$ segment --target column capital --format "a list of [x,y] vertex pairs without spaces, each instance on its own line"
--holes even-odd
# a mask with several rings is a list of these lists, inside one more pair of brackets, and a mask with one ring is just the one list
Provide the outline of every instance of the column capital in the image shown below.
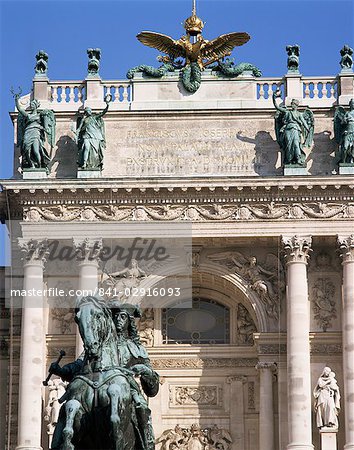
[[310,256],[312,241],[312,237],[308,235],[309,236],[300,236],[294,235],[292,236],[282,236],[282,240],[283,248],[285,253],[284,257],[287,264],[295,262],[299,262],[307,264],[308,260]]
[[354,262],[354,234],[345,237],[341,236],[337,236],[337,242],[342,259],[343,263],[348,262]]
[[271,370],[271,372],[275,373],[277,368],[277,367],[276,363],[272,362],[258,362],[255,367],[258,370]]
[[40,240],[30,239],[18,238],[18,245],[20,249],[23,254],[24,265],[33,264],[42,265],[45,263],[50,250],[49,249],[49,244],[47,239]]
[[76,255],[77,261],[84,263],[91,262],[97,263],[100,258],[102,247],[102,238],[96,238],[98,239],[90,238],[73,238],[73,245],[76,251]]

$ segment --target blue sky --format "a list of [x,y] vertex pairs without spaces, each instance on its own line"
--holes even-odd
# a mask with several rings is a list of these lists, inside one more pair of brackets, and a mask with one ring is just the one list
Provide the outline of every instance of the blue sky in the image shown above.
[[[114,1],[60,0],[31,1],[0,0],[0,51],[1,55],[0,84],[0,178],[7,178],[12,176],[13,133],[8,111],[13,109],[13,101],[10,91],[10,86],[21,86],[24,93],[29,91],[34,73],[35,55],[41,48],[49,54],[49,77],[56,80],[65,79],[82,79],[86,77],[87,63],[86,48],[101,47],[102,54],[100,75],[104,79],[124,79],[128,68],[141,64],[157,65],[156,57],[158,52],[142,45],[134,36],[142,30],[158,31],[178,39],[183,33],[182,21],[190,15],[192,0],[118,0]],[[218,0],[197,0],[197,13],[206,23],[203,34],[208,40],[230,31],[247,31],[252,39],[233,53],[237,62],[251,62],[260,68],[265,76],[282,76],[286,71],[286,58],[285,45],[290,44],[300,44],[300,69],[302,74],[324,76],[337,74],[339,70],[340,50],[346,42],[354,48],[354,0],[264,0],[260,1]]]

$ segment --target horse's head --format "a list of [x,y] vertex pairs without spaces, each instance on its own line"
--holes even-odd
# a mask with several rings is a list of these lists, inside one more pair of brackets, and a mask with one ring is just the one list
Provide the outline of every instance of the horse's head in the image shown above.
[[75,321],[78,325],[80,334],[83,341],[85,352],[90,359],[98,356],[102,350],[103,345],[112,332],[112,318],[109,310],[106,306],[103,300],[90,296],[78,298],[76,303],[75,316]]

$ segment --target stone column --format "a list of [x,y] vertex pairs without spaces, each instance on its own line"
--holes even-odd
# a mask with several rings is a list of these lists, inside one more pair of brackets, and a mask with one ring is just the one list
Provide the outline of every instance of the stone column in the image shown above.
[[342,335],[343,357],[344,398],[345,422],[345,443],[344,450],[354,450],[354,235],[347,237],[338,237],[338,243],[342,259],[343,273],[342,302]]
[[312,426],[311,422],[312,408],[309,331],[310,323],[310,310],[308,298],[307,265],[312,240],[310,236],[304,237],[293,236],[289,237],[282,236],[285,253],[285,258],[287,269],[287,355],[288,377],[288,425],[289,437],[288,450],[312,450]]
[[42,385],[45,369],[45,337],[43,307],[43,270],[44,263],[47,252],[47,242],[19,239],[19,245],[24,254],[24,282],[23,289],[29,293],[30,289],[35,295],[26,295],[23,300],[21,340],[18,417],[18,444],[15,450],[41,450],[42,396]]
[[232,375],[226,378],[226,383],[230,385],[230,433],[233,440],[233,449],[238,450],[245,450],[245,436],[244,413],[244,397],[243,386],[247,381],[247,377],[243,376],[236,375]]
[[[98,264],[100,252],[102,248],[102,239],[90,239],[86,238],[84,239],[73,239],[73,244],[77,253],[77,259],[79,267],[79,277],[78,290],[82,292],[86,291],[88,295],[98,295],[97,291],[98,287]],[[76,356],[79,356],[83,351],[83,344],[77,326],[76,328]]]
[[256,369],[260,371],[260,383],[259,428],[259,443],[260,441],[259,450],[274,450],[274,420],[273,397],[273,374],[276,368],[275,363],[265,362],[260,362],[256,365]]

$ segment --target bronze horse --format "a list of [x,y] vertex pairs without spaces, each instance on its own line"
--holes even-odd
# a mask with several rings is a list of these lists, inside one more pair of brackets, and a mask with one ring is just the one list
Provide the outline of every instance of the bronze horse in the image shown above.
[[85,297],[78,301],[75,318],[84,344],[85,356],[82,369],[73,379],[69,385],[65,397],[65,425],[62,431],[63,443],[60,450],[109,450],[135,450],[135,437],[133,419],[133,405],[130,382],[133,372],[118,366],[118,351],[117,334],[109,308],[101,301],[92,297]]

